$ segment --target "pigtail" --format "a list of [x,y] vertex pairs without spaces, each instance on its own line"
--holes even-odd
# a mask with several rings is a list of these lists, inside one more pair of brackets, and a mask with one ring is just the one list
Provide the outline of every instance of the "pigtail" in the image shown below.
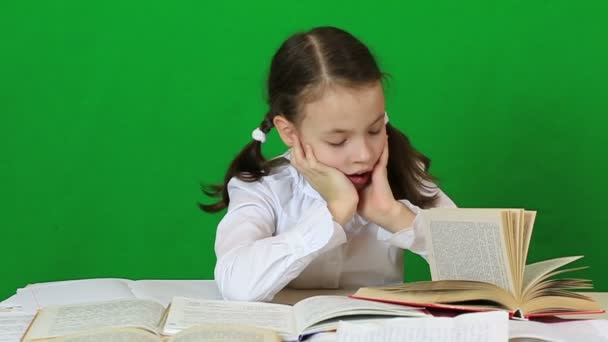
[[[222,210],[228,206],[229,202],[229,196],[227,190],[227,183],[234,177],[247,182],[254,182],[268,174],[274,163],[269,163],[264,157],[261,150],[262,141],[252,139],[239,153],[231,163],[224,177],[223,184],[209,185],[201,185],[201,189],[207,196],[219,198],[219,201],[208,205],[204,204],[199,204],[199,208],[206,212],[217,212]],[[273,126],[271,113],[268,113],[258,128],[265,134],[268,133]]]
[[430,185],[438,180],[428,172],[431,163],[430,159],[415,149],[405,135],[389,123],[386,125],[389,147],[389,158],[387,167],[388,179],[394,196],[398,199],[407,199],[412,203],[422,208],[428,208],[433,206],[438,196],[437,194],[430,196],[424,194],[434,192]]

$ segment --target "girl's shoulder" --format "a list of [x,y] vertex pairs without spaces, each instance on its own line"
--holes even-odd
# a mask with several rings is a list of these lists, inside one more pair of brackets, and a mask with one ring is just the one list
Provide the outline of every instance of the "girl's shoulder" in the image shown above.
[[291,196],[298,192],[299,180],[298,174],[294,167],[289,163],[288,155],[283,154],[271,160],[272,167],[268,174],[255,181],[247,181],[234,177],[228,182],[227,189],[229,194],[239,190],[251,193],[255,193],[269,195],[279,199],[281,203],[283,198]]

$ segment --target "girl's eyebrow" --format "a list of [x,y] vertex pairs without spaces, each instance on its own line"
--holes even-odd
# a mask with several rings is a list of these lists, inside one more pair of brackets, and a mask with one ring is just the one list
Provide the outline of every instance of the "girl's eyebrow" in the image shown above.
[[383,120],[386,114],[385,113],[387,112],[383,112],[379,114],[379,116],[368,126],[372,126],[378,122],[378,121]]
[[[352,130],[342,129],[337,128],[330,131],[324,133],[324,135],[338,134],[343,133],[348,133]],[[383,119],[384,119],[385,113],[383,112],[368,126],[372,126],[375,124],[379,121]]]

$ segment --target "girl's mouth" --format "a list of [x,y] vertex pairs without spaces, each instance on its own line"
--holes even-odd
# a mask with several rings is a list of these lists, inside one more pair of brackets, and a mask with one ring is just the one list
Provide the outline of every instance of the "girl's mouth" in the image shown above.
[[357,187],[362,187],[366,185],[369,181],[371,177],[371,172],[364,172],[366,173],[359,174],[347,175],[348,179]]

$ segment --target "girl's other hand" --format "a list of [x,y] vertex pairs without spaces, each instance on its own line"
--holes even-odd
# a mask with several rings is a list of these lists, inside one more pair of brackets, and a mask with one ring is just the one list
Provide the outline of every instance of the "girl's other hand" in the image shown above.
[[335,221],[343,226],[353,217],[357,210],[358,198],[358,194],[356,189],[350,180],[340,171],[332,167],[325,165],[317,160],[311,147],[307,145],[303,148],[298,138],[296,136],[291,155],[291,163],[305,178],[311,185],[323,198],[327,203],[328,208],[332,215]]
[[389,153],[387,139],[382,153],[372,172],[371,182],[363,189],[359,192],[360,199],[358,203],[358,213],[364,218],[386,228],[392,225],[393,217],[397,217],[405,207],[395,199],[388,181],[387,168]]

